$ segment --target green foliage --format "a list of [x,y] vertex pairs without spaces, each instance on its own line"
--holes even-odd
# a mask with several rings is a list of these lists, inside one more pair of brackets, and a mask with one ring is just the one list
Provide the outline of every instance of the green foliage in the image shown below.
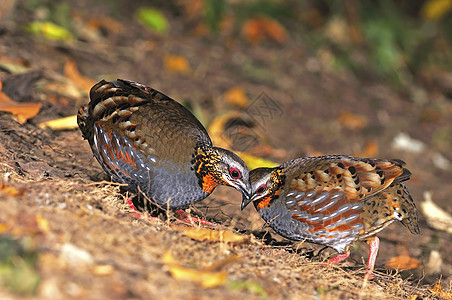
[[40,281],[40,277],[36,269],[38,255],[32,244],[31,238],[24,238],[20,241],[7,235],[0,235],[0,283],[9,290],[14,293],[26,295],[34,294],[38,287]]
[[261,285],[255,282],[249,281],[241,281],[235,280],[237,281],[229,281],[227,285],[227,287],[231,290],[243,290],[248,291],[254,294],[264,297],[268,296],[267,294]]
[[166,34],[169,30],[169,24],[166,18],[162,12],[157,9],[150,7],[142,7],[137,10],[136,14],[136,18],[145,26],[149,29],[156,32],[160,34]]
[[226,13],[227,8],[226,5],[226,1],[224,0],[213,0],[211,1],[206,1],[205,7],[205,11],[204,15],[205,21],[209,27],[212,32],[217,33],[218,33],[220,28],[220,24]]

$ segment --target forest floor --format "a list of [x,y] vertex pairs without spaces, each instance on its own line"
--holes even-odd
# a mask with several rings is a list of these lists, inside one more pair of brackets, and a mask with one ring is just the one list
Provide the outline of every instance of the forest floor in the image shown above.
[[[197,37],[177,18],[171,20],[172,30],[166,35],[152,34],[136,21],[128,21],[127,15],[115,21],[119,27],[108,27],[90,40],[65,43],[50,41],[25,33],[17,24],[29,23],[29,15],[19,10],[13,23],[8,25],[0,34],[0,75],[4,92],[15,102],[34,102],[42,105],[36,116],[21,124],[8,113],[0,112],[0,248],[4,249],[0,255],[0,299],[238,299],[425,299],[451,296],[452,279],[452,239],[450,233],[434,229],[428,223],[421,207],[426,192],[430,192],[434,202],[447,212],[452,212],[450,197],[452,193],[451,142],[442,140],[441,129],[452,128],[452,103],[449,98],[434,97],[421,87],[413,86],[401,90],[372,78],[358,78],[344,71],[338,72],[324,68],[313,52],[309,53],[302,41],[294,39],[282,45],[268,44],[251,45],[239,40],[231,43],[206,37]],[[241,213],[240,206],[241,194],[231,188],[220,187],[208,198],[188,210],[192,213],[215,222],[216,226],[177,223],[172,212],[158,215],[158,219],[137,218],[125,203],[126,193],[109,180],[93,156],[87,142],[83,140],[78,129],[54,130],[37,126],[42,122],[76,114],[80,105],[88,102],[87,92],[90,85],[100,80],[116,78],[130,79],[150,86],[189,106],[208,128],[216,144],[265,158],[280,163],[296,157],[325,154],[341,154],[403,159],[413,175],[407,185],[419,209],[421,234],[414,236],[400,224],[394,224],[379,234],[381,241],[374,280],[363,280],[369,246],[358,242],[351,250],[351,258],[339,265],[325,267],[320,264],[335,253],[332,249],[319,252],[322,247],[307,243],[294,243],[281,238],[267,227],[251,206]],[[206,240],[192,239],[185,234],[203,226],[222,233],[231,232],[244,238],[237,241],[211,237]],[[82,1],[73,6],[83,21],[104,14],[101,3],[81,14]],[[397,147],[394,141],[405,134],[421,142],[423,147]],[[227,93],[233,89],[244,90],[249,104],[233,104]],[[247,126],[233,123],[237,116],[249,121]],[[394,270],[397,263],[409,269]],[[213,124],[223,124],[221,134]],[[187,64],[178,62],[181,56]],[[13,267],[7,261],[12,257]]]

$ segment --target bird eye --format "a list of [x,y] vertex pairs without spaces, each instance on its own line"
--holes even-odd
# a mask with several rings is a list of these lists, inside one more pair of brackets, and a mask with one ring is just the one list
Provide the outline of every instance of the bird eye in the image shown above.
[[260,186],[259,187],[256,191],[256,193],[260,194],[264,192],[265,191],[267,187],[266,188],[266,184],[264,184]]
[[239,170],[236,168],[230,168],[229,171],[231,177],[235,179],[239,179],[241,178],[241,174]]

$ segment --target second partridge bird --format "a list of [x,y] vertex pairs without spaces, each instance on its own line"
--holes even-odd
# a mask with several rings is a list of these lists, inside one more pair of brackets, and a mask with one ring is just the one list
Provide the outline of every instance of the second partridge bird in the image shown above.
[[250,192],[249,176],[246,164],[235,154],[225,149],[213,147],[207,132],[201,124],[189,111],[176,101],[153,89],[135,82],[119,79],[111,82],[102,81],[93,86],[90,92],[91,103],[80,108],[78,115],[78,123],[84,138],[88,140],[94,155],[103,168],[116,182],[128,184],[127,189],[135,193],[142,193],[161,208],[181,209],[204,199],[220,184],[231,186],[240,191],[246,199]]
[[331,247],[341,253],[327,262],[336,264],[350,255],[349,246],[356,241],[367,241],[370,246],[368,265],[369,273],[373,270],[380,240],[375,235],[397,219],[414,234],[419,234],[417,211],[414,203],[407,189],[402,182],[410,178],[411,173],[403,167],[404,162],[397,160],[367,159],[336,155],[300,158],[285,163],[276,168],[258,168],[250,172],[250,179],[252,187],[252,197],[243,199],[242,210],[252,201],[260,216],[279,234],[291,240],[303,240]]

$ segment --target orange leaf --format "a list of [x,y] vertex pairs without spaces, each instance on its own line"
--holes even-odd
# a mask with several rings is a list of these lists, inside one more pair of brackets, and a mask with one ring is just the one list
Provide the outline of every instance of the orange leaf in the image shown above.
[[234,243],[236,244],[245,242],[249,239],[245,236],[239,235],[227,230],[215,230],[204,228],[182,227],[172,227],[175,229],[183,232],[184,235],[192,239],[200,241],[224,242],[227,243]]
[[122,31],[123,27],[121,23],[112,18],[105,16],[99,16],[97,17],[89,20],[87,24],[92,28],[96,30],[99,30],[100,28],[104,28],[113,33],[117,33],[121,31]]
[[442,287],[439,283],[435,283],[435,284],[433,288],[434,289],[430,289],[431,292],[442,299],[447,299],[451,300],[452,298],[452,290],[446,291],[444,291]]
[[186,58],[182,56],[173,55],[169,55],[164,58],[164,64],[166,69],[172,72],[177,73],[188,73],[190,70],[190,66],[187,59]]
[[48,221],[41,215],[37,215],[36,217],[36,221],[39,229],[43,232],[49,232],[50,228]]
[[92,268],[92,272],[96,275],[102,276],[106,276],[111,275],[114,271],[114,267],[111,265],[105,264],[103,265],[97,265]]
[[348,128],[351,129],[360,129],[364,128],[367,124],[367,119],[363,116],[358,115],[351,113],[347,111],[344,111],[340,113],[339,117],[339,121],[343,126]]
[[205,288],[210,288],[218,286],[222,284],[226,281],[227,277],[226,272],[222,271],[217,272],[213,271],[195,269],[182,266],[167,250],[163,256],[163,263],[167,266],[170,273],[175,279],[180,280],[186,280],[194,282],[199,284]]
[[224,96],[227,103],[235,105],[239,107],[244,108],[248,106],[250,102],[247,96],[246,95],[244,88],[239,86],[240,87],[235,87],[226,92]]
[[288,38],[288,35],[284,27],[278,22],[272,19],[264,17],[258,17],[247,20],[244,24],[242,28],[242,34],[248,42],[255,43],[259,43],[266,37],[278,42],[281,43],[285,42]]
[[265,26],[267,35],[274,40],[280,43],[282,43],[288,40],[288,35],[284,27],[278,22],[274,20],[269,19],[265,19]]
[[355,152],[355,156],[366,157],[374,157],[378,156],[379,149],[378,144],[376,140],[372,140],[366,144],[362,150],[356,153]]
[[387,268],[398,269],[413,269],[422,267],[422,264],[417,259],[413,258],[408,255],[399,255],[401,256],[394,257],[389,260],[385,265]]
[[7,231],[10,230],[10,226],[9,225],[4,223],[0,223],[0,234],[2,234]]
[[67,117],[51,120],[38,124],[38,127],[43,128],[50,128],[54,130],[63,130],[74,129],[78,128],[77,120],[77,116],[76,115],[72,115]]
[[64,67],[64,72],[67,78],[68,78],[80,89],[84,91],[88,94],[91,88],[95,83],[95,82],[88,78],[80,74],[74,61],[70,60],[68,61],[67,61]]
[[[42,105],[41,103],[29,102],[18,103],[13,101],[4,93],[0,91],[0,111],[4,111],[12,113],[17,119],[20,124],[24,124],[28,119],[32,118],[38,114],[40,109]],[[0,80],[0,89],[1,91],[2,84]]]
[[253,43],[260,43],[261,41],[265,36],[265,31],[262,27],[261,22],[259,19],[248,19],[244,24],[242,28],[242,34],[248,42]]
[[10,186],[6,186],[4,183],[0,183],[0,192],[1,192],[10,196],[15,197],[20,195],[24,192],[19,190],[18,190],[14,187]]

